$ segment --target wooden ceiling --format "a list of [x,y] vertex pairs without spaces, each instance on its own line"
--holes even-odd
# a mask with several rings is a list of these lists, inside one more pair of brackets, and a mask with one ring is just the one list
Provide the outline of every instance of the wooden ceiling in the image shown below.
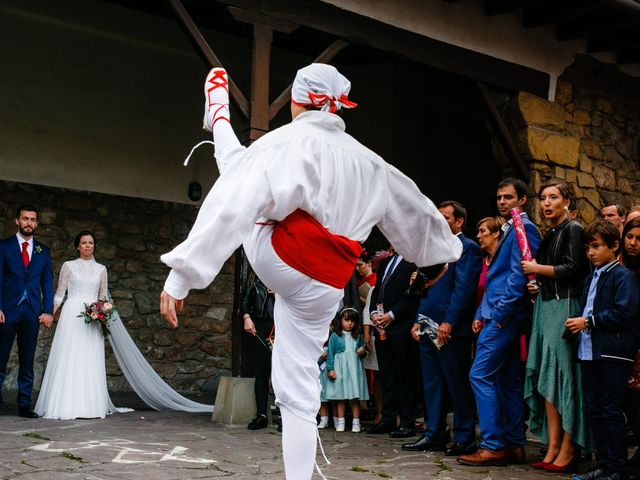
[[588,53],[603,52],[615,52],[617,64],[640,63],[640,0],[482,0],[442,0],[450,3],[468,1],[483,4],[484,15],[491,16],[518,13],[522,27],[527,29],[545,26],[555,27],[557,41],[563,41],[581,39],[586,40],[586,49]]

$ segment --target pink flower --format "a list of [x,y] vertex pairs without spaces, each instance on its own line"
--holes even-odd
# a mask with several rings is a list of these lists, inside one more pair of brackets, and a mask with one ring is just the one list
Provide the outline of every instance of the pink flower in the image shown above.
[[104,303],[103,307],[107,310],[111,310],[113,307],[113,305],[109,302],[105,303]]
[[95,320],[96,319],[98,318],[98,314],[94,312],[93,311],[90,315],[91,318]]

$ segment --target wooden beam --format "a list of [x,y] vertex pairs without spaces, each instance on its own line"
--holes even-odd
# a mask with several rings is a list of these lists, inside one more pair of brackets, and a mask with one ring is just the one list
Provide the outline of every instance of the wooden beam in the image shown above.
[[418,62],[475,80],[514,90],[523,90],[545,98],[548,96],[549,77],[547,73],[449,44],[392,26],[321,2],[306,0],[298,0],[294,2],[286,0],[253,1],[239,0],[219,0],[223,3],[237,5],[243,8],[254,8],[265,14],[280,18],[328,33],[347,41],[411,59]]
[[249,139],[253,142],[269,131],[269,88],[270,66],[271,47],[273,31],[269,28],[261,25],[254,24],[253,29],[252,67],[251,80],[251,106],[250,129]]
[[506,154],[512,162],[513,167],[520,177],[527,181],[529,180],[529,168],[520,155],[516,147],[512,136],[505,124],[490,95],[489,91],[485,85],[478,82],[477,85],[482,99],[488,113],[489,120]]
[[[199,30],[197,26],[181,3],[181,0],[169,0],[169,4],[173,9],[180,24],[185,32],[207,64],[211,67],[222,67],[222,64]],[[249,109],[249,102],[245,96],[229,75],[229,91],[237,106],[246,118],[250,118]]]
[[[328,63],[342,50],[348,45],[348,42],[341,40],[336,40],[319,55],[314,59],[313,63]],[[290,102],[291,95],[292,83],[290,83],[288,87],[273,101],[269,108],[269,119],[271,120],[278,114],[280,110]]]
[[262,25],[276,31],[289,34],[296,30],[300,25],[296,23],[290,22],[282,19],[264,15],[254,11],[241,9],[233,6],[229,6],[228,9],[232,16],[238,21],[255,25]]

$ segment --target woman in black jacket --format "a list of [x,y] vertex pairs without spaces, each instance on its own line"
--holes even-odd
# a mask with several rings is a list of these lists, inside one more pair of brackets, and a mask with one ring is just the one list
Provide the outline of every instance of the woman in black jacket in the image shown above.
[[563,473],[573,468],[579,456],[575,446],[586,447],[590,436],[587,430],[580,383],[580,371],[573,359],[573,345],[562,337],[566,319],[578,315],[584,280],[590,269],[583,245],[582,226],[570,218],[569,208],[574,196],[570,187],[562,181],[552,181],[542,185],[538,195],[543,216],[550,228],[540,245],[534,260],[521,262],[525,274],[536,274],[538,283],[529,287],[530,293],[537,294],[534,307],[532,330],[525,379],[525,400],[530,410],[530,430],[548,444],[547,452],[542,461],[533,463],[533,467]]
[[271,371],[271,354],[268,347],[269,338],[272,332],[274,323],[273,319],[274,293],[263,284],[259,277],[255,276],[254,280],[246,291],[241,304],[244,323],[244,331],[252,336],[251,340],[251,352],[255,367],[255,392],[257,415],[248,425],[248,429],[255,430],[264,428],[268,425],[267,414],[269,386],[269,379]]

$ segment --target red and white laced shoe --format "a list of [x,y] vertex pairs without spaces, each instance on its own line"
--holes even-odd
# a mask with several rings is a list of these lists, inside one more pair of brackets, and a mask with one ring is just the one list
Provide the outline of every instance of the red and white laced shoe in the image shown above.
[[204,85],[205,103],[205,109],[203,123],[203,129],[207,131],[211,132],[215,123],[219,120],[230,122],[228,79],[227,71],[224,68],[216,67],[211,69],[207,77]]

